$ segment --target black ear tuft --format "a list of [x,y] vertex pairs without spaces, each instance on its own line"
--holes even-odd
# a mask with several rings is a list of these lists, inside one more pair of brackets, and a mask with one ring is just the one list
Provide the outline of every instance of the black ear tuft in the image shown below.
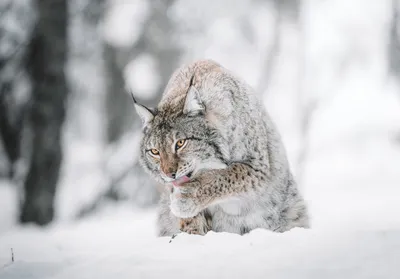
[[153,120],[154,116],[154,112],[150,109],[145,106],[138,103],[135,98],[132,91],[130,89],[130,93],[133,100],[135,109],[142,121],[143,127],[145,127]]
[[132,90],[130,90],[130,93],[134,103],[135,105],[137,102],[135,98]]

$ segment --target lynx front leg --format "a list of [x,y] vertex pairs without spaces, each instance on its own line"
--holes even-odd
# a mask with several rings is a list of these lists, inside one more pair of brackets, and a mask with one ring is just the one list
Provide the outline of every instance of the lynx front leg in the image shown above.
[[209,231],[210,231],[212,227],[212,223],[211,216],[207,213],[209,212],[202,212],[197,215],[197,216],[190,218],[186,218],[180,219],[180,230],[189,234],[193,234],[204,235]]
[[179,186],[179,191],[175,191],[171,195],[171,201],[170,208],[172,213],[176,216],[182,218],[189,218],[195,216],[210,205],[217,200],[252,191],[257,191],[265,185],[269,179],[267,172],[259,169],[249,164],[235,163],[224,169],[205,171],[198,175],[195,179],[183,184]]
[[188,218],[180,218],[176,216],[171,212],[170,207],[170,193],[164,192],[161,196],[159,207],[158,224],[158,236],[171,236],[175,237],[177,235],[181,232],[185,232],[189,234],[195,234],[204,235],[211,230],[212,226],[212,218],[209,212],[205,210],[197,214],[196,216]]

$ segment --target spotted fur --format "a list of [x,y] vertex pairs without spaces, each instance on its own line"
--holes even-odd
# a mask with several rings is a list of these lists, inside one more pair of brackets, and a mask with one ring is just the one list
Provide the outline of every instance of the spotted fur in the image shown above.
[[[217,63],[209,60],[201,60],[182,67],[175,72],[166,88],[161,101],[156,109],[152,110],[136,103],[137,110],[143,120],[140,161],[145,170],[154,178],[166,186],[161,198],[158,222],[160,236],[171,235],[181,230],[189,232],[203,234],[209,230],[245,234],[256,228],[263,228],[274,231],[283,232],[295,227],[309,227],[307,207],[298,189],[290,169],[280,135],[259,99],[250,86]],[[175,179],[186,175],[190,177],[190,182],[174,188],[170,183]],[[184,148],[176,151],[176,142],[180,139],[187,139]],[[148,151],[154,148],[160,152],[159,158],[155,158]],[[173,173],[174,179],[167,175]]]

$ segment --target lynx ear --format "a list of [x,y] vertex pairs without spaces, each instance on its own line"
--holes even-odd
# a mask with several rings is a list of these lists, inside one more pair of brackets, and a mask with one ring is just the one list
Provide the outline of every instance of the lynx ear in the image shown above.
[[184,114],[195,115],[199,114],[204,113],[205,109],[205,107],[201,101],[198,90],[193,86],[190,86],[190,87],[187,94],[183,111]]
[[147,126],[149,122],[153,120],[154,116],[153,112],[148,108],[143,105],[139,104],[134,97],[132,92],[131,91],[132,100],[133,98],[134,106],[136,111],[140,117],[142,121],[143,127],[145,127]]

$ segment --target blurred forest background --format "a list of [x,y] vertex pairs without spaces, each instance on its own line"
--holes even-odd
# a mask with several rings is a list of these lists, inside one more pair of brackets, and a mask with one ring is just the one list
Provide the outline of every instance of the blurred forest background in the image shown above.
[[[398,84],[400,77],[400,0],[224,0],[218,1],[172,0],[0,0],[0,231],[18,223],[31,223],[45,225],[55,221],[74,220],[122,203],[128,204],[135,208],[154,207],[158,198],[157,186],[143,173],[137,162],[138,140],[140,124],[126,89],[130,87],[141,103],[151,106],[156,105],[171,74],[179,65],[201,58],[213,59],[242,77],[256,89],[279,128],[285,142],[291,164],[306,197],[313,204],[334,201],[337,187],[342,187],[351,199],[362,193],[372,198],[379,189],[400,188],[400,96]],[[367,180],[375,186],[364,187]]]

